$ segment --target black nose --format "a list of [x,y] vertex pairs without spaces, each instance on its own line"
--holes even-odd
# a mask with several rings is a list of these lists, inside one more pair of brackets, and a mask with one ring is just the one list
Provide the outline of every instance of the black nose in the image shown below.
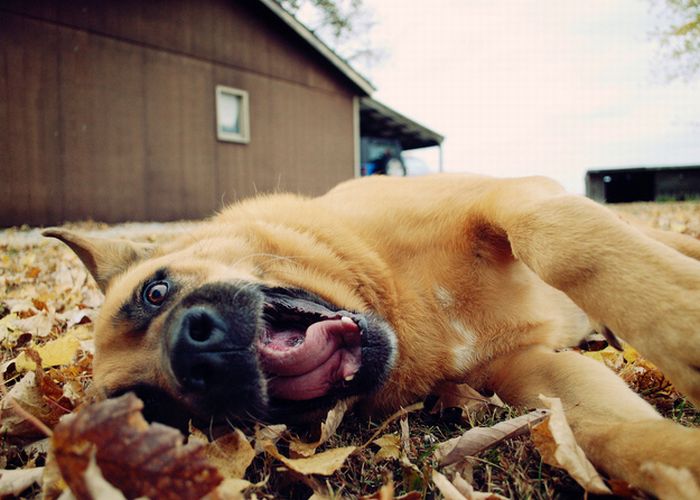
[[184,311],[178,326],[171,333],[170,351],[171,365],[178,382],[187,390],[198,392],[210,391],[223,383],[231,369],[232,357],[239,355],[249,347],[250,343],[244,336],[236,335],[236,331],[231,331],[224,319],[214,310],[205,306],[194,306]]
[[264,415],[266,406],[265,382],[259,365],[255,342],[262,320],[264,296],[255,285],[242,283],[215,282],[202,285],[183,297],[178,305],[168,313],[164,327],[165,332],[164,347],[173,377],[171,391],[197,415],[209,417],[218,414],[226,414],[227,418],[233,415]]

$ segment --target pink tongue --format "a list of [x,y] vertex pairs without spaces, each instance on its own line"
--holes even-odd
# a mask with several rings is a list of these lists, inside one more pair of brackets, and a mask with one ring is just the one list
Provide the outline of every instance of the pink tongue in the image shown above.
[[[282,376],[290,376],[301,375],[318,367],[328,360],[332,354],[345,345],[360,345],[360,330],[354,323],[340,320],[325,320],[311,325],[307,329],[302,343],[295,345],[297,334],[293,332],[280,332],[274,334],[273,341],[268,344],[260,343],[258,347],[262,355],[261,358],[264,369],[269,373]],[[287,344],[283,347],[279,344]]]
[[361,355],[361,332],[358,326],[351,321],[344,320],[326,320],[312,324],[306,331],[301,344],[301,332],[288,331],[274,332],[268,344],[260,342],[258,346],[261,362],[266,372],[272,376],[269,382],[269,391],[272,396],[292,400],[305,400],[323,396],[336,383],[347,377],[354,375],[360,367]]

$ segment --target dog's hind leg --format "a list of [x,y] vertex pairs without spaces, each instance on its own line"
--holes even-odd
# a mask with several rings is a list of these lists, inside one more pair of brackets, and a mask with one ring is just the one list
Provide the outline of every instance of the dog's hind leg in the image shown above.
[[512,254],[523,262],[545,282],[564,292],[596,322],[605,325],[622,338],[632,344],[661,369],[696,405],[700,404],[700,263],[651,238],[636,228],[626,223],[607,209],[585,198],[564,194],[557,185],[544,178],[494,181],[493,188],[487,190],[477,205],[478,216],[488,221],[507,238]]
[[655,492],[655,480],[642,466],[648,462],[656,462],[675,467],[689,469],[700,485],[700,429],[687,428],[663,418],[610,370],[600,363],[575,352],[554,353],[542,347],[535,347],[504,356],[489,366],[488,386],[508,403],[530,407],[542,407],[538,394],[560,398],[568,421],[579,444],[592,462],[611,477],[623,479],[645,490]]

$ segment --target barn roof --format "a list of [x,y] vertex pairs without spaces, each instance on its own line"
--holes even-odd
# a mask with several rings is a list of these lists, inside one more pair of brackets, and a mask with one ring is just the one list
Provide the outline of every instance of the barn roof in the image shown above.
[[360,127],[362,136],[397,139],[401,142],[403,149],[414,149],[439,145],[445,140],[443,136],[408,118],[391,108],[371,98],[371,94],[376,90],[372,83],[354,69],[311,31],[283,8],[274,0],[257,0],[289,27],[313,49],[352,82],[356,88],[360,90]]
[[283,8],[275,0],[258,0],[305,41],[324,58],[354,84],[360,91],[366,95],[370,95],[376,89],[367,79],[355,70],[342,58],[331,49],[317,36]]

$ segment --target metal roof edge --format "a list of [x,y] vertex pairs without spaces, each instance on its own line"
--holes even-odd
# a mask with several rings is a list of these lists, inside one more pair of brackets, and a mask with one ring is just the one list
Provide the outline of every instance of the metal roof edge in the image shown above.
[[373,98],[368,96],[361,98],[361,103],[373,108],[379,112],[393,116],[397,121],[404,122],[423,131],[425,133],[435,138],[436,142],[441,144],[445,138],[444,136],[409,118]]
[[264,5],[315,49],[316,51],[326,59],[368,96],[376,89],[369,81],[355,70],[344,60],[330,48],[311,31],[273,0],[257,0]]
[[602,167],[604,168],[597,167],[593,169],[587,169],[586,174],[599,174],[611,172],[640,172],[645,171],[668,170],[700,169],[700,165],[694,164],[679,165],[675,164],[668,164],[666,165],[651,165],[629,166],[620,166]]

